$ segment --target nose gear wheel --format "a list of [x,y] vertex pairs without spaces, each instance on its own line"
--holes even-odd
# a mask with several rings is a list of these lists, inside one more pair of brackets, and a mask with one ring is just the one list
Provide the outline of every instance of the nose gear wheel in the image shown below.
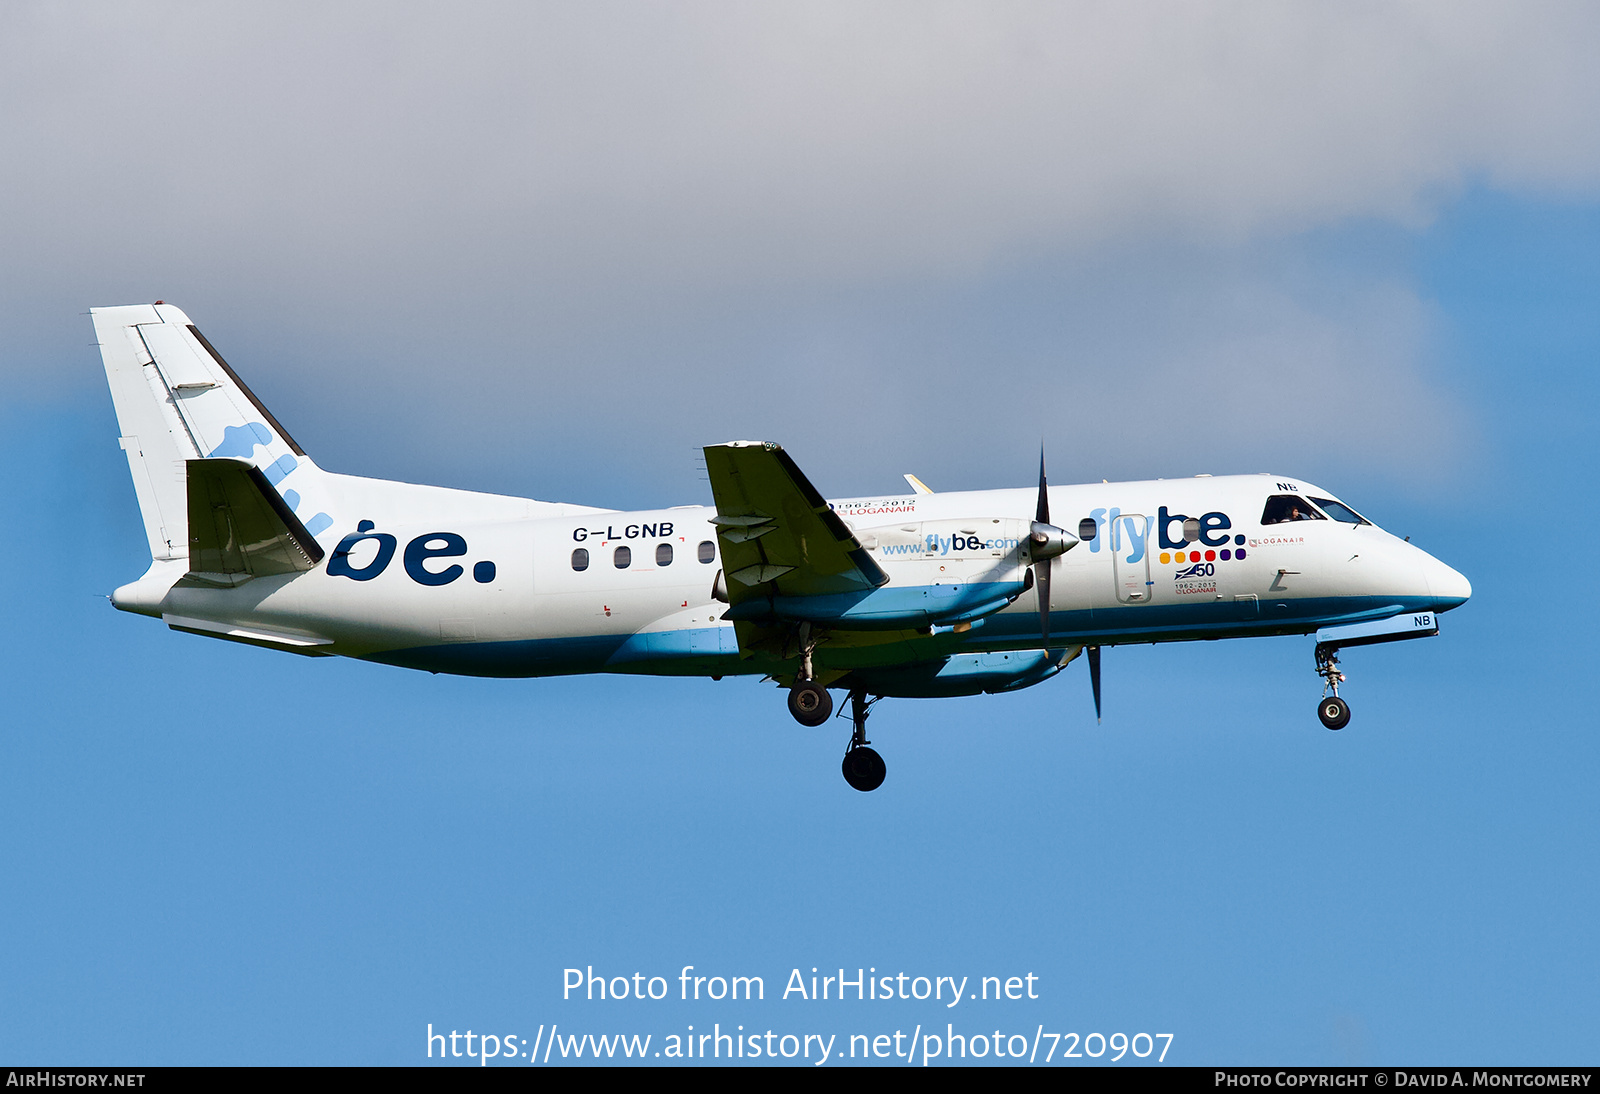
[[1346,677],[1339,669],[1338,647],[1319,643],[1314,650],[1318,673],[1325,681],[1323,696],[1318,705],[1318,718],[1328,730],[1340,730],[1350,721],[1351,713],[1349,706],[1338,694],[1339,684],[1345,681]]

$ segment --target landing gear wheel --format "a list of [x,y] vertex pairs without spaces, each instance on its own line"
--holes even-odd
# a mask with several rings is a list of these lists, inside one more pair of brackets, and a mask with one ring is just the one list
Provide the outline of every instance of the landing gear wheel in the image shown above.
[[1338,695],[1339,685],[1347,679],[1339,669],[1339,648],[1333,644],[1317,643],[1314,652],[1318,674],[1325,679],[1324,696],[1319,702],[1318,715],[1323,725],[1330,730],[1339,730],[1349,723],[1351,715],[1349,707]]
[[1344,700],[1335,695],[1327,697],[1321,700],[1318,710],[1318,716],[1324,726],[1330,730],[1339,730],[1349,723],[1351,715],[1350,709]]
[[851,787],[862,792],[869,792],[878,788],[884,781],[886,774],[886,766],[880,755],[869,746],[858,746],[847,751],[842,762],[842,770],[844,778]]
[[857,684],[850,692],[853,733],[841,765],[844,778],[851,787],[862,792],[869,792],[878,788],[884,781],[887,767],[880,755],[868,745],[865,732],[866,722],[873,700],[869,700],[864,688]]
[[795,682],[788,695],[788,707],[791,714],[800,724],[811,727],[820,726],[831,717],[833,709],[832,699],[827,690],[809,679]]

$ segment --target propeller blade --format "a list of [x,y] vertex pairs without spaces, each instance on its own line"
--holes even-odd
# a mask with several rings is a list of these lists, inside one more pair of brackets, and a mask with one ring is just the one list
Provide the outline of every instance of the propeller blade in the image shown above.
[[1050,589],[1053,560],[1044,560],[1034,564],[1035,584],[1038,598],[1042,637],[1045,648],[1049,650],[1051,643],[1050,620]]
[[[1035,583],[1038,598],[1042,640],[1046,649],[1050,648],[1050,582],[1053,559],[1046,559],[1034,563]],[[1044,447],[1041,443],[1038,498],[1036,508],[1036,520],[1038,524],[1049,525],[1049,508],[1046,476]]]
[[1097,724],[1101,723],[1101,648],[1097,646],[1087,647],[1088,661],[1097,720]]
[[1039,481],[1039,489],[1036,512],[1036,520],[1041,523],[1050,524],[1048,499],[1045,466],[1045,458],[1043,446],[1041,444],[1041,451]]

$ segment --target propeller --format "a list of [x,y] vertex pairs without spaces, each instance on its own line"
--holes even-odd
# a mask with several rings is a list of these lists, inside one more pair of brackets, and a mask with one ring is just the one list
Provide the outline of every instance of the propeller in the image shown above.
[[[1049,503],[1044,451],[1041,445],[1039,484],[1035,518],[1030,527],[1029,550],[1035,587],[1037,591],[1042,638],[1046,650],[1051,646],[1050,603],[1051,578],[1054,560],[1078,543],[1078,538],[1050,523]],[[1100,646],[1087,647],[1089,667],[1098,723],[1101,719],[1101,705]]]
[[1038,599],[1042,638],[1046,649],[1052,644],[1049,619],[1051,577],[1054,559],[1077,543],[1076,537],[1050,523],[1049,505],[1044,452],[1041,445],[1038,498],[1035,518],[1030,527],[1029,552]]

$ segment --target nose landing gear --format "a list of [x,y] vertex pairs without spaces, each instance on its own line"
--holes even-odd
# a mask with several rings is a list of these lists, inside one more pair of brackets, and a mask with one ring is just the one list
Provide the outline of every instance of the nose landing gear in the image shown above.
[[1318,705],[1318,718],[1328,730],[1340,730],[1350,721],[1351,713],[1349,706],[1338,694],[1339,684],[1345,680],[1345,675],[1339,671],[1338,647],[1319,643],[1315,648],[1317,671],[1325,680],[1324,694]]
[[844,778],[851,787],[862,792],[869,792],[879,787],[886,777],[886,766],[881,756],[870,747],[865,735],[865,726],[870,706],[877,700],[868,700],[864,688],[858,686],[852,689],[850,697],[853,732],[841,765]]

